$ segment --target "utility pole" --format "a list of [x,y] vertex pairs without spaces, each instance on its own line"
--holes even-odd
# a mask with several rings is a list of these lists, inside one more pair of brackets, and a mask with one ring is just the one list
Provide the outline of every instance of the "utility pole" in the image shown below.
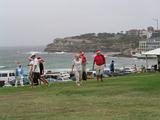
[[153,19],[156,23],[157,31],[158,29],[159,23],[158,18],[154,19]]

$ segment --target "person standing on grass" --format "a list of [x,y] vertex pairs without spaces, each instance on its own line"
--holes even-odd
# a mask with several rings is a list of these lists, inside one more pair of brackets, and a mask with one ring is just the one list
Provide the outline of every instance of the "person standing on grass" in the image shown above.
[[49,84],[47,80],[45,79],[44,74],[44,63],[43,65],[44,61],[41,57],[39,57],[37,58],[39,62],[40,76],[40,82],[41,80],[44,84],[48,85]]
[[72,70],[72,74],[74,72],[76,79],[76,85],[79,86],[81,85],[82,73],[82,61],[79,55],[80,54],[76,54],[74,60],[73,61]]
[[135,63],[134,68],[135,73],[137,73],[137,67]]
[[28,57],[29,62],[28,66],[29,66],[28,74],[29,72],[28,78],[30,81],[30,86],[33,87],[33,76],[32,72],[33,66],[34,61],[33,60],[31,57]]
[[113,75],[115,67],[114,69],[114,60],[112,60],[110,65],[110,69],[111,75]]
[[83,80],[87,80],[87,76],[86,69],[87,60],[85,55],[84,52],[80,51],[80,55],[82,62],[82,78]]
[[96,50],[96,56],[94,57],[93,66],[93,71],[95,68],[96,72],[97,81],[101,80],[102,82],[103,80],[103,76],[104,68],[106,65],[106,61],[104,56],[101,52],[100,50]]
[[16,79],[15,86],[16,88],[19,81],[20,83],[21,84],[19,85],[24,86],[23,81],[24,76],[23,75],[23,69],[21,64],[19,63],[18,62],[18,67],[16,69]]
[[38,59],[37,59],[35,54],[34,54],[32,55],[31,56],[32,60],[33,58],[33,66],[32,71],[33,81],[34,85],[39,85],[38,79],[39,81],[40,77],[40,72],[39,67],[39,63]]

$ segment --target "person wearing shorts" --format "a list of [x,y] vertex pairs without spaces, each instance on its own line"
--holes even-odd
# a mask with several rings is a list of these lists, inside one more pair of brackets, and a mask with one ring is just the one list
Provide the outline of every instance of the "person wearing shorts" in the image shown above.
[[44,60],[40,57],[37,58],[39,62],[40,76],[40,82],[41,84],[41,80],[44,84],[49,85],[48,81],[45,79],[44,74]]
[[106,64],[106,61],[104,55],[100,52],[102,51],[98,50],[96,52],[96,56],[94,57],[93,66],[93,71],[95,68],[96,72],[96,76],[98,82],[100,80],[103,81],[103,76],[104,68]]

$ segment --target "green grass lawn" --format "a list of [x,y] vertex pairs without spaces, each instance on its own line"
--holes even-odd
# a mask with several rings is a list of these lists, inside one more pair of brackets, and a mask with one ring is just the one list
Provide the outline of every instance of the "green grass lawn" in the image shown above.
[[49,87],[45,86],[39,86],[35,88],[26,87],[12,88],[0,88],[0,120],[160,120],[160,74],[156,73],[157,74],[137,74],[121,77],[114,77],[105,79],[104,82],[98,82],[94,80],[89,80],[80,87],[77,87],[74,82],[60,83],[51,84]]

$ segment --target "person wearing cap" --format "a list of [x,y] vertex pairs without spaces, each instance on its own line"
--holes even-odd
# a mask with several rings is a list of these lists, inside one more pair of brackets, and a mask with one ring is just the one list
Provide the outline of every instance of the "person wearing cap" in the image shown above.
[[76,79],[76,85],[79,86],[81,85],[82,71],[82,61],[79,55],[80,54],[76,54],[74,60],[73,61],[72,70],[72,74],[74,72]]
[[40,77],[40,74],[39,63],[38,59],[37,59],[35,54],[33,54],[34,55],[31,55],[32,60],[33,58],[33,62],[32,73],[33,81],[34,85],[39,85],[38,79],[39,81]]
[[93,66],[93,71],[95,68],[96,72],[97,81],[101,80],[102,82],[103,80],[103,74],[104,68],[106,64],[106,61],[104,56],[101,52],[100,50],[96,50],[96,56],[94,57]]
[[87,80],[87,76],[86,69],[87,60],[85,55],[84,52],[80,51],[80,55],[82,62],[82,78],[83,80]]
[[23,81],[24,76],[23,75],[23,69],[21,64],[19,62],[18,65],[16,69],[16,79],[15,86],[16,88],[19,81],[20,83],[21,84],[19,85],[24,86]]

